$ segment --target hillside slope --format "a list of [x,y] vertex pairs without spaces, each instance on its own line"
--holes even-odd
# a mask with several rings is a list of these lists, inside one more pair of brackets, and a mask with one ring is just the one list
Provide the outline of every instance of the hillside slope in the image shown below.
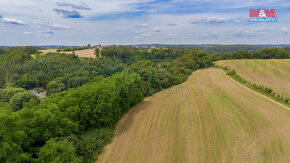
[[217,61],[216,64],[222,66],[226,66],[232,69],[236,70],[237,74],[239,75],[248,81],[249,81],[256,84],[261,84],[265,86],[273,89],[273,90],[281,95],[286,96],[290,98],[290,59],[253,59],[245,59],[241,60],[231,60]]
[[[232,81],[219,69],[208,69],[194,72],[186,82],[154,95],[135,107],[121,119],[116,128],[115,134],[111,144],[106,147],[98,162],[158,162],[243,162],[246,160],[253,162],[261,162],[265,161],[274,162],[289,162],[290,152],[290,139],[289,135],[290,131],[290,111],[271,101],[264,97],[259,95]],[[273,157],[278,154],[280,157]]]

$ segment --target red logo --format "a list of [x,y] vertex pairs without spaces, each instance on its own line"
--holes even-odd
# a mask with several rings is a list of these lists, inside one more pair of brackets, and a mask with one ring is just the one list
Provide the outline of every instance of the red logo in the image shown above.
[[276,22],[277,20],[277,10],[275,9],[250,9],[250,16],[249,21],[252,22]]
[[250,9],[250,17],[253,18],[273,18],[277,17],[277,10],[275,9],[269,9],[271,10],[265,9]]

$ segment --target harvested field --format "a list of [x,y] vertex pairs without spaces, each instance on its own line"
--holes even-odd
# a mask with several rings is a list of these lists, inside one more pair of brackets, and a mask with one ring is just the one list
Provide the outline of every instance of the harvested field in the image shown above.
[[40,52],[45,53],[53,53],[57,51],[57,49],[48,49],[46,50],[39,50]]
[[280,94],[285,96],[290,97],[290,59],[256,59],[252,60],[248,59],[245,59],[241,60],[231,60],[217,61],[216,64],[222,66],[226,66],[232,69],[236,70],[237,74],[239,75],[248,81],[249,81],[256,84],[260,84],[273,89],[275,93],[276,92]]
[[[79,57],[86,58],[96,58],[95,54],[94,56],[95,49],[86,49],[82,50],[79,50],[75,51],[75,55]],[[39,50],[43,53],[56,52],[57,49],[49,49],[47,50]],[[63,53],[67,54],[71,54],[74,52],[70,51],[65,51],[67,52],[60,52]]]
[[181,84],[154,95],[132,109],[121,119],[116,128],[113,140],[105,149],[97,162],[112,163],[143,163],[152,162],[156,163],[175,162],[179,163],[194,162],[290,162],[290,111],[265,97],[261,96],[239,84],[231,80],[220,69],[207,69],[197,71],[192,74],[187,81]]

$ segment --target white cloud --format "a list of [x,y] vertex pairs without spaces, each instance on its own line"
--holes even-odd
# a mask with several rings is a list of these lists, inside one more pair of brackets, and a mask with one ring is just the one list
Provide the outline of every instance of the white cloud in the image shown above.
[[140,28],[146,28],[150,27],[146,24],[137,24],[139,25],[135,25],[135,27]]
[[54,32],[52,30],[48,29],[47,30],[43,30],[37,31],[38,35],[41,36],[48,37],[54,34]]
[[[65,31],[72,30],[73,28],[67,25],[51,24],[48,22],[43,22],[39,24],[36,25],[39,25],[42,30],[43,31],[49,31],[45,33],[54,34],[54,31],[58,31],[60,30]],[[43,32],[39,32],[42,33],[43,33]]]
[[170,26],[177,26],[177,24],[173,23],[170,23],[166,25]]
[[288,28],[284,28],[286,27],[282,28],[281,29],[282,33],[286,34],[290,33],[289,32]]
[[160,32],[161,30],[160,29],[156,27],[157,28],[153,28],[153,31],[156,32]]
[[249,22],[249,17],[245,16],[242,17],[234,20],[235,24],[236,23]]
[[136,39],[144,38],[148,38],[152,35],[148,33],[141,33],[134,38],[138,38]]
[[31,32],[24,32],[24,35],[27,36],[31,35]]
[[179,38],[179,35],[175,34],[171,34],[173,33],[167,35],[170,36],[168,37],[175,39]]
[[20,25],[24,25],[24,22],[20,20],[17,20],[13,18],[2,17],[1,21],[2,19],[2,23],[3,22],[11,24]]
[[51,25],[49,25],[49,27],[55,30],[68,30],[73,29],[69,26],[63,25],[59,25],[53,24]]
[[222,17],[209,17],[211,18],[207,18],[193,19],[191,22],[191,24],[205,23],[216,24],[221,24],[226,22],[226,19]]
[[288,31],[288,29],[286,28],[281,28],[281,31]]

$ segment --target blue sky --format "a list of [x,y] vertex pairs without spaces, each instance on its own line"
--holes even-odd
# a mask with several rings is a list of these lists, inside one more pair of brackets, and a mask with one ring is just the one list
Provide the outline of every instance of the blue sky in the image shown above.
[[[229,0],[124,0],[23,0],[12,0],[6,1],[2,0],[0,3],[0,45],[70,45],[101,44],[105,45],[116,44],[137,44],[152,43],[175,44],[281,44],[290,44],[290,0],[242,0],[237,1]],[[278,17],[278,22],[273,23],[248,23],[249,9],[277,9]]]

